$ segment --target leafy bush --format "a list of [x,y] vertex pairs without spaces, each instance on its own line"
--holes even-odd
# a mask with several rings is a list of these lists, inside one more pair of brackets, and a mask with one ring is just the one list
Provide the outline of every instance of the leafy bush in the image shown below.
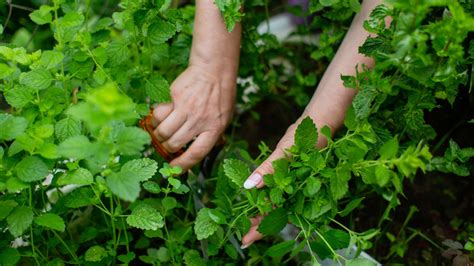
[[[172,168],[151,151],[149,134],[137,127],[137,121],[148,114],[151,104],[170,101],[169,84],[186,66],[192,37],[193,5],[176,6],[175,1],[120,1],[118,10],[112,12],[90,2],[54,0],[51,5],[43,5],[28,15],[41,34],[31,36],[32,42],[20,42],[18,33],[10,36],[10,43],[0,47],[0,90],[9,106],[0,115],[0,264],[104,264],[129,263],[205,265],[240,264],[239,260],[268,264],[316,262],[316,258],[332,258],[350,265],[365,265],[368,261],[360,258],[348,260],[334,250],[357,246],[356,256],[363,250],[371,250],[373,239],[389,234],[382,226],[390,220],[404,193],[404,188],[419,172],[434,171],[470,176],[472,148],[461,148],[452,139],[446,152],[433,154],[438,148],[434,142],[437,132],[424,117],[447,102],[453,106],[459,103],[459,91],[472,88],[472,65],[474,58],[472,3],[457,1],[394,1],[376,8],[364,26],[372,34],[360,48],[360,52],[375,59],[376,67],[343,78],[347,87],[359,90],[346,117],[344,128],[334,137],[326,126],[319,130],[328,140],[328,146],[320,150],[313,148],[319,133],[311,119],[305,118],[296,131],[295,144],[288,152],[289,157],[274,161],[275,174],[264,176],[266,185],[263,189],[246,191],[241,186],[251,170],[270,153],[265,143],[259,146],[261,154],[254,160],[238,137],[232,134],[209,171],[205,165],[178,177],[180,169]],[[244,113],[254,113],[259,102],[280,97],[301,106],[307,104],[313,89],[336,50],[354,13],[361,7],[359,1],[310,1],[308,11],[296,8],[291,11],[315,18],[297,30],[298,34],[320,33],[319,44],[279,43],[272,34],[257,34],[256,25],[266,19],[269,6],[261,1],[246,1],[245,16],[240,13],[240,1],[216,1],[230,30],[240,19],[244,25],[240,76],[248,81],[240,83],[238,119]],[[386,208],[376,223],[359,232],[346,222],[369,200],[386,201]],[[239,241],[250,227],[249,217],[265,215],[258,230],[267,237],[261,245],[253,245],[247,255],[240,249]],[[288,221],[300,231],[283,242],[278,235]],[[401,241],[391,244],[390,252],[403,257],[406,248]],[[464,237],[466,251],[472,250],[473,234]],[[54,41],[54,47],[47,43],[40,47],[36,39]],[[394,18],[389,27],[384,23],[387,17]],[[249,94],[248,85],[259,89]],[[309,54],[314,61],[307,64]]]

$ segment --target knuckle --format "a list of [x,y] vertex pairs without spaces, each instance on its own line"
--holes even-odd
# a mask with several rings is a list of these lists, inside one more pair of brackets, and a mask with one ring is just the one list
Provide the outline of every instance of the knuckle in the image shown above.
[[261,164],[259,168],[260,168],[260,171],[266,174],[267,173],[273,173],[273,171],[272,162],[269,160],[264,161],[262,164]]
[[202,147],[195,147],[197,148],[188,151],[189,153],[188,155],[190,159],[194,161],[195,160],[200,160],[202,159],[204,154],[205,154],[205,149]]

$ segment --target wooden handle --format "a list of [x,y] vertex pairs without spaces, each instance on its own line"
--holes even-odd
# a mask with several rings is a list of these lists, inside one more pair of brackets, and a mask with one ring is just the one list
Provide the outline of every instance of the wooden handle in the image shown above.
[[167,161],[170,162],[177,157],[178,157],[185,152],[181,149],[178,151],[174,153],[170,153],[161,143],[156,137],[153,133],[154,129],[152,123],[152,109],[149,114],[149,115],[142,119],[139,123],[140,127],[147,131],[150,136],[152,140],[152,144],[157,153]]

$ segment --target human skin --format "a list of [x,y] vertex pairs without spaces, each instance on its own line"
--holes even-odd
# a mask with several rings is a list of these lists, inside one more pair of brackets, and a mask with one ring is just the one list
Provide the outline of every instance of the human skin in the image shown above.
[[193,141],[187,150],[181,155],[169,163],[173,166],[178,166],[185,170],[200,162],[209,152],[221,136],[233,115],[236,90],[236,82],[240,52],[241,25],[237,24],[232,32],[227,31],[222,17],[213,0],[197,0],[193,37],[189,64],[187,68],[171,85],[171,93],[172,103],[159,104],[154,108],[152,123],[155,128],[154,134],[167,150],[173,153],[179,150],[185,145]]
[[[237,24],[231,33],[227,32],[222,16],[212,0],[197,0],[193,41],[190,58],[189,66],[171,85],[172,103],[162,104],[155,107],[153,114],[154,133],[166,149],[173,153],[195,139],[185,153],[172,161],[170,165],[182,167],[185,171],[203,159],[212,148],[224,131],[232,116],[234,105],[240,45],[241,25]],[[355,17],[342,43],[320,82],[310,102],[301,116],[286,132],[277,145],[274,152],[252,173],[244,184],[247,189],[264,187],[262,176],[273,172],[271,161],[284,157],[284,151],[293,145],[295,131],[300,121],[309,115],[320,129],[326,124],[334,132],[342,125],[345,114],[356,92],[355,90],[344,88],[340,75],[355,75],[355,65],[373,66],[372,60],[358,53],[358,47],[363,44],[368,34],[363,28],[363,21],[367,19],[372,9],[383,1],[381,0],[364,0],[360,11]],[[262,215],[251,219],[251,228],[242,240],[242,249],[247,247],[263,237],[257,230]],[[320,136],[316,147],[326,146],[326,139]]]
[[[355,75],[355,66],[365,65],[370,68],[375,63],[371,59],[366,57],[358,52],[358,47],[362,45],[369,34],[363,29],[363,23],[369,16],[372,10],[383,1],[380,0],[365,0],[362,4],[361,10],[355,17],[350,27],[334,58],[328,67],[321,80],[310,102],[299,119],[292,125],[288,129],[277,145],[274,151],[248,178],[244,184],[245,189],[251,189],[255,187],[260,188],[264,186],[262,177],[273,172],[272,162],[285,156],[285,150],[291,147],[294,142],[295,131],[302,119],[309,116],[315,123],[318,128],[323,128],[326,124],[334,133],[343,123],[344,117],[347,110],[351,103],[356,91],[352,89],[345,88],[340,77],[342,75]],[[242,248],[246,248],[256,241],[264,237],[256,230],[262,219],[262,215],[251,219],[251,227],[249,231],[242,239]],[[323,137],[319,137],[317,143],[317,147],[324,147],[328,141]]]

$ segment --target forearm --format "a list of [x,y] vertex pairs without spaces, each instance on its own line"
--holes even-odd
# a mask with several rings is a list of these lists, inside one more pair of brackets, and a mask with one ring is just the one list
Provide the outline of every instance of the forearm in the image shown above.
[[238,68],[240,52],[241,28],[240,22],[237,24],[232,32],[228,32],[220,12],[215,4],[213,0],[196,0],[196,11],[194,25],[193,41],[191,50],[190,61],[191,66],[203,67],[220,74],[222,78],[232,80],[234,83]]
[[356,91],[352,89],[345,88],[341,79],[340,75],[355,75],[355,69],[356,65],[365,65],[370,68],[374,63],[372,59],[358,53],[358,49],[369,35],[363,28],[363,23],[369,16],[372,10],[383,1],[380,0],[365,0],[362,5],[362,9],[355,17],[350,28],[331,63],[328,67],[319,84],[317,89],[305,111],[304,116],[311,116],[319,127],[327,125],[334,131],[341,126],[346,112],[351,103]]

